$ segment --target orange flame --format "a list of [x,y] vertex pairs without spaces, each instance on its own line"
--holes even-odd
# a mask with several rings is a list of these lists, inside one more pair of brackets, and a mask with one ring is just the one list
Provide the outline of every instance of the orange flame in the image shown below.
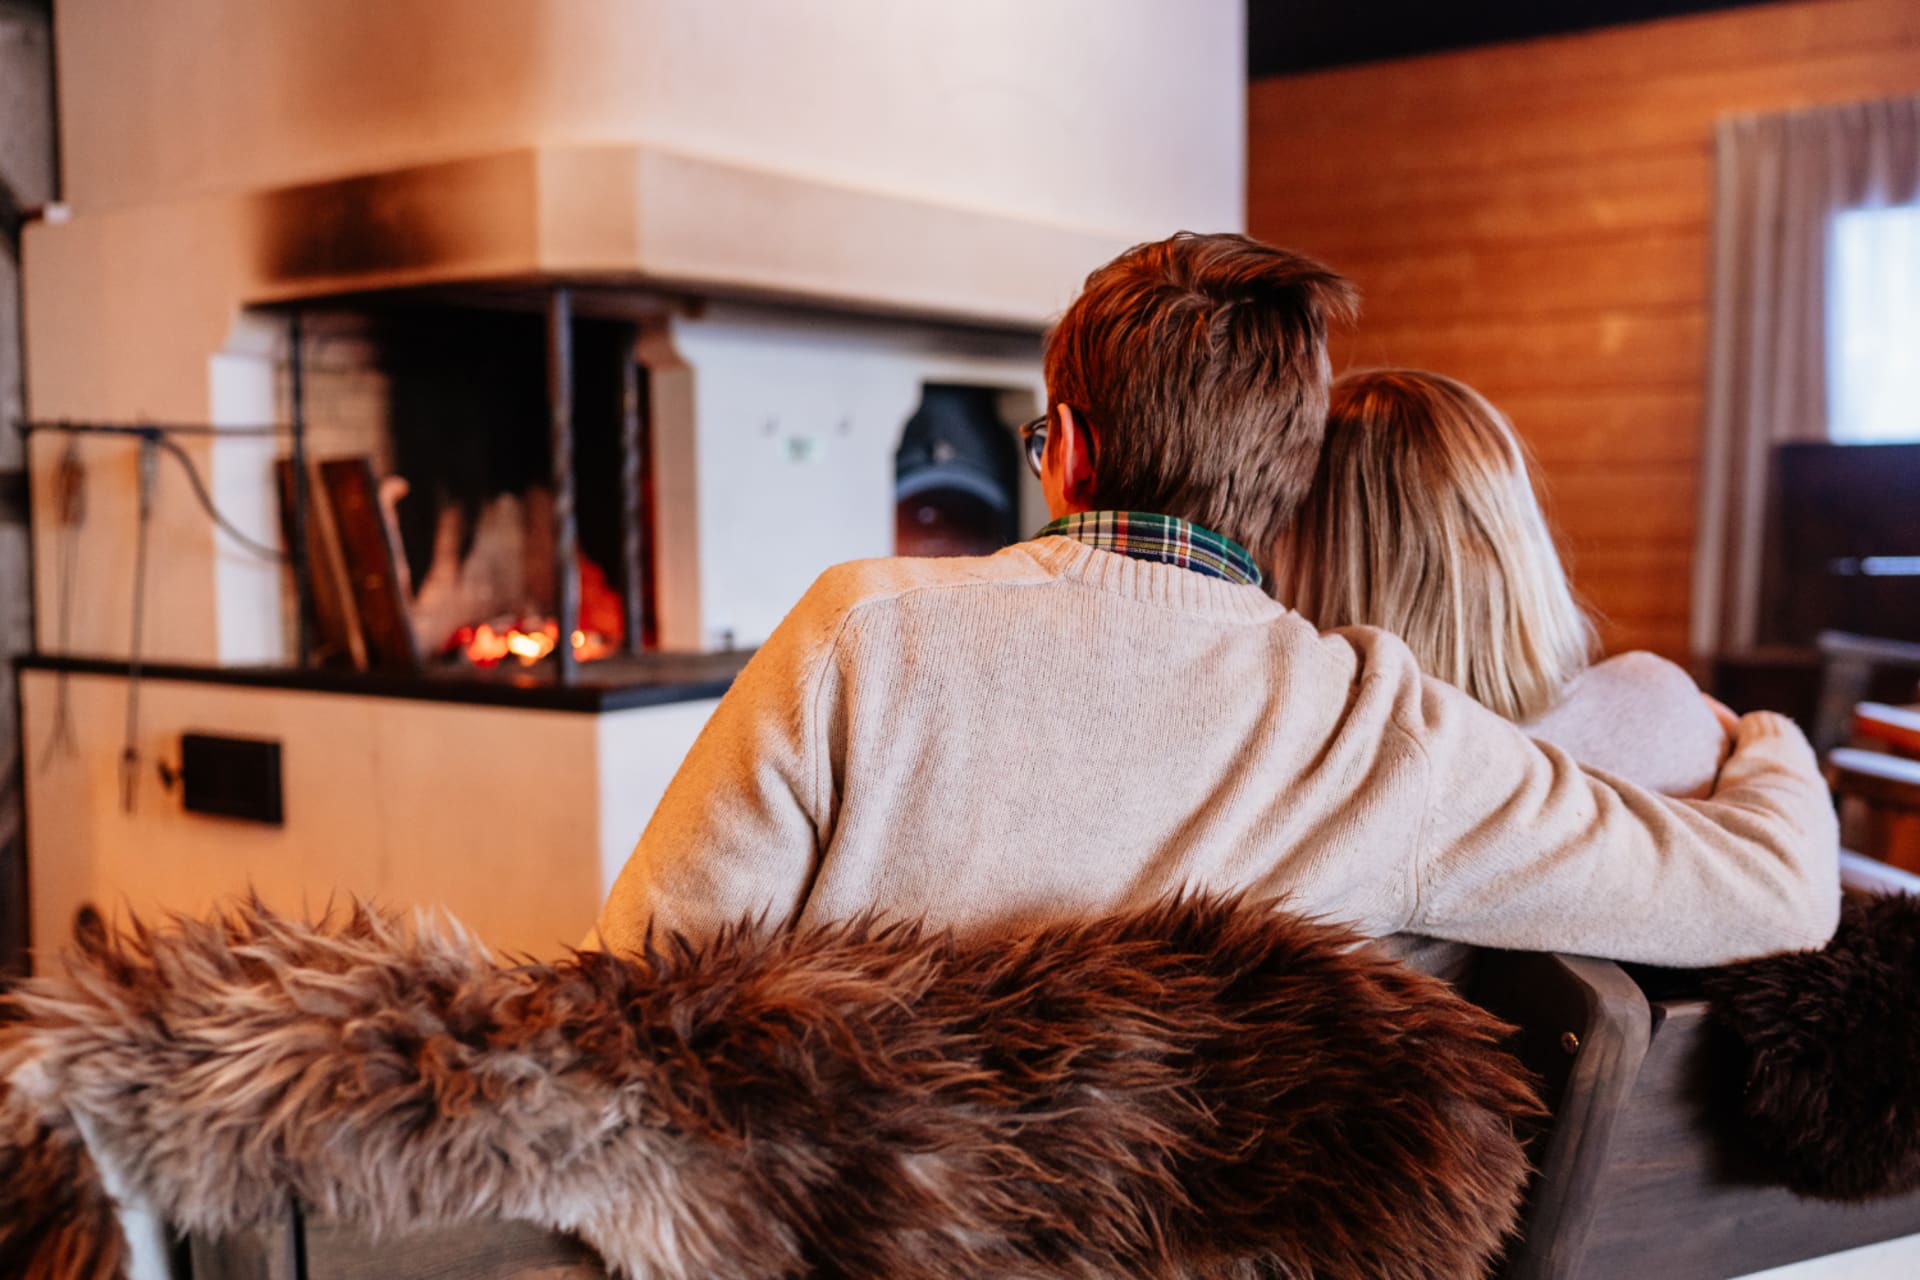
[[[522,619],[497,627],[489,622],[460,629],[453,642],[476,667],[493,667],[511,656],[525,666],[532,666],[551,653],[558,643],[559,629],[555,621]],[[570,638],[576,657],[584,661],[606,656],[614,647],[605,636],[576,629]]]

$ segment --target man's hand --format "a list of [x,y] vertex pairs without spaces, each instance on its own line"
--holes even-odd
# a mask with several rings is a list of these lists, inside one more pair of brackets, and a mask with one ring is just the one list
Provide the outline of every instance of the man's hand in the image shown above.
[[1779,737],[1798,732],[1792,720],[1779,712],[1762,710],[1739,715],[1710,695],[1701,694],[1728,737],[1727,746],[1721,757],[1723,765],[1728,755],[1760,739]]
[[1738,717],[1732,736],[1733,744],[1736,750],[1746,747],[1761,739],[1798,735],[1798,728],[1791,719],[1780,713],[1772,711],[1754,711]]

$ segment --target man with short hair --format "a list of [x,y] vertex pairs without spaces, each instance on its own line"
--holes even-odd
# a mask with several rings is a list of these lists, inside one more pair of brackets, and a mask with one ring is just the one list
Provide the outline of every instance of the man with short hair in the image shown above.
[[1133,249],[1093,273],[1046,343],[1049,413],[1026,430],[1054,521],[1035,538],[980,559],[874,559],[825,573],[743,671],[685,761],[615,886],[596,930],[605,946],[637,948],[650,927],[701,937],[747,916],[781,927],[872,911],[979,932],[1144,904],[1177,889],[1246,890],[1381,936],[1404,931],[1486,946],[1579,952],[1671,965],[1703,965],[1825,942],[1837,919],[1836,823],[1808,744],[1788,722],[1765,713],[1740,719],[1716,792],[1704,801],[1673,801],[1581,767],[1420,670],[1397,638],[1364,627],[1323,635],[1261,590],[1262,564],[1312,479],[1329,389],[1326,325],[1353,310],[1351,286],[1318,264],[1235,235],[1182,235]]

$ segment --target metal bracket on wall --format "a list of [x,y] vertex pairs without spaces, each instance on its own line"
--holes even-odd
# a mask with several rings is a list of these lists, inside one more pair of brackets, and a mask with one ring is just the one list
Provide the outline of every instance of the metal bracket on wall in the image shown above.
[[23,469],[0,470],[0,525],[25,525],[29,519],[29,500],[28,473]]
[[131,815],[136,809],[139,768],[138,736],[138,705],[143,644],[143,626],[154,487],[157,474],[157,437],[142,436],[139,457],[138,525],[134,573],[127,685],[126,729],[120,764],[122,810]]

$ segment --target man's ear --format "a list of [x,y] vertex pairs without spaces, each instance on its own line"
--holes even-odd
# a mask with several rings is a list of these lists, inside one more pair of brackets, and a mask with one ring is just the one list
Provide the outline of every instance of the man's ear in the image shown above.
[[1059,448],[1058,462],[1062,496],[1077,509],[1090,510],[1094,501],[1095,481],[1093,438],[1090,425],[1069,406],[1063,403],[1055,407],[1056,418],[1049,447]]

